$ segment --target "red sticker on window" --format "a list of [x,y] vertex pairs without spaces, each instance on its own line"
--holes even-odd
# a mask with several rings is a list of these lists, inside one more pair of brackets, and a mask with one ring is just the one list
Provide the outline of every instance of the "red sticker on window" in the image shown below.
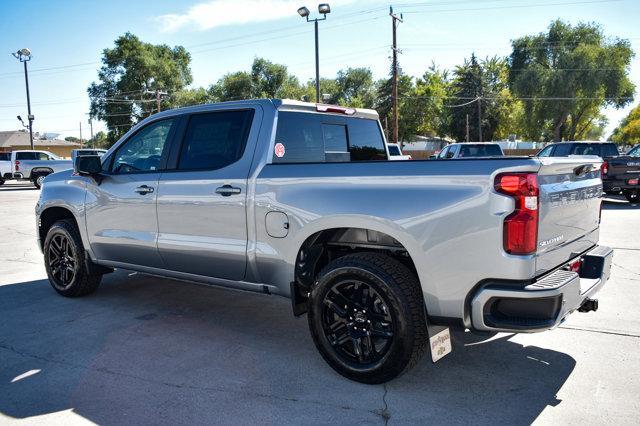
[[274,150],[276,157],[281,158],[285,155],[285,146],[281,143],[276,143],[274,149]]

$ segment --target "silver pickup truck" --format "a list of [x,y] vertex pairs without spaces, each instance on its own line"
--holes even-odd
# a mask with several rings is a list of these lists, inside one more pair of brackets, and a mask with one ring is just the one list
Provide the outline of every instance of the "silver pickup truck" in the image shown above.
[[12,176],[6,178],[24,181],[31,181],[36,188],[41,188],[46,177],[50,174],[64,170],[70,170],[73,166],[72,160],[64,160],[47,151],[29,150],[21,150],[19,151],[13,151],[11,154]]
[[596,157],[553,159],[521,157],[456,160],[390,162],[376,111],[279,100],[254,100],[191,107],[162,112],[137,124],[102,157],[78,157],[74,170],[49,175],[36,207],[37,232],[51,286],[63,296],[80,296],[96,291],[103,274],[116,268],[289,297],[294,315],[307,314],[311,335],[322,356],[339,374],[366,383],[382,383],[408,370],[429,348],[433,361],[450,351],[449,326],[481,331],[536,332],[556,327],[572,312],[596,310],[595,295],[608,280],[613,250],[598,245],[601,197],[600,160]]

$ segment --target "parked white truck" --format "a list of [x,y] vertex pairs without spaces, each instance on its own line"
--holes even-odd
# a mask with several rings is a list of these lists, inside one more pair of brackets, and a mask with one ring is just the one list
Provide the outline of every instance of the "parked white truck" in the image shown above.
[[4,179],[7,180],[11,179],[21,181],[31,181],[36,188],[41,188],[45,179],[48,175],[59,171],[71,169],[74,163],[70,160],[65,160],[48,151],[32,150],[20,150],[11,152],[10,162],[11,166],[10,175],[5,175]]

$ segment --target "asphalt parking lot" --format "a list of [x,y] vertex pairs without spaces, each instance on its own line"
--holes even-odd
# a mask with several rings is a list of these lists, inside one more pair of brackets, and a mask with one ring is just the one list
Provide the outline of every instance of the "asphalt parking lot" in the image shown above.
[[57,296],[49,286],[36,242],[33,209],[39,193],[29,185],[8,183],[0,187],[0,407],[0,421],[121,424],[232,423],[390,423],[521,424],[538,423],[638,424],[640,409],[640,208],[620,199],[606,199],[602,219],[601,243],[616,248],[611,279],[600,295],[600,308],[596,313],[575,314],[557,330],[531,335],[475,335],[455,332],[453,353],[434,365],[425,357],[415,369],[386,385],[372,386],[351,382],[334,373],[317,352],[308,333],[306,318],[293,318],[287,298],[229,291],[122,271],[106,276],[100,289],[90,296],[73,300]]

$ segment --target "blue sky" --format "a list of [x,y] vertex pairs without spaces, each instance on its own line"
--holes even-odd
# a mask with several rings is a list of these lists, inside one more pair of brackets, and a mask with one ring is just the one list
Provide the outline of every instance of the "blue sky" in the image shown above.
[[[147,42],[186,46],[192,54],[192,70],[195,86],[207,86],[228,72],[249,68],[255,56],[260,56],[285,65],[304,82],[314,76],[313,27],[298,16],[295,9],[305,4],[313,12],[318,4],[307,0],[239,0],[187,1],[149,0],[71,1],[4,1],[0,2],[0,51],[7,54],[0,54],[0,130],[19,129],[16,115],[27,116],[22,66],[9,54],[23,47],[31,48],[34,57],[29,64],[34,131],[60,133],[64,136],[78,136],[81,120],[85,139],[89,134],[87,121],[89,105],[86,89],[91,82],[96,80],[102,49],[112,46],[117,37],[129,30]],[[340,68],[366,66],[372,69],[376,78],[384,77],[389,69],[391,25],[387,7],[392,4],[396,12],[404,14],[405,22],[398,28],[398,43],[402,51],[400,62],[404,73],[419,77],[432,62],[444,68],[452,68],[474,52],[480,57],[510,54],[510,40],[523,35],[544,31],[552,20],[558,18],[571,22],[590,21],[601,23],[607,35],[629,39],[635,51],[640,53],[640,0],[440,0],[407,2],[331,0],[332,12],[320,28],[321,76],[333,77]],[[620,110],[607,110],[610,132],[631,107]],[[632,62],[631,77],[640,92],[640,56]],[[94,131],[105,129],[103,123],[94,123]]]

